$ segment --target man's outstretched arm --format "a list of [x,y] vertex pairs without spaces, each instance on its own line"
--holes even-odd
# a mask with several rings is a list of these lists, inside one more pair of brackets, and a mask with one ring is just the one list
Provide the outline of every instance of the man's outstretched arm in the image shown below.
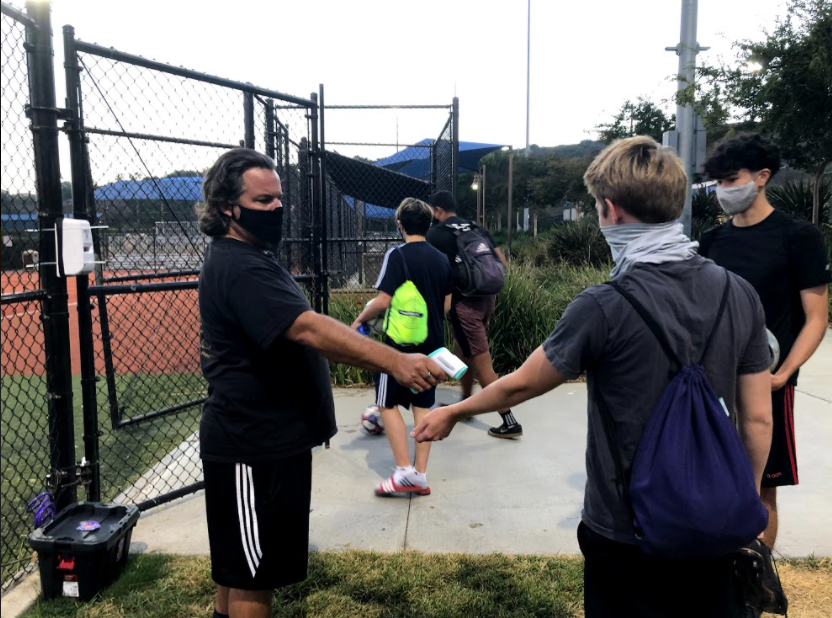
[[366,369],[393,375],[399,383],[417,390],[421,392],[444,380],[445,375],[441,367],[432,360],[421,354],[404,354],[392,348],[365,337],[338,321],[312,311],[306,311],[299,316],[285,332],[285,337],[290,340],[311,347],[328,359]]

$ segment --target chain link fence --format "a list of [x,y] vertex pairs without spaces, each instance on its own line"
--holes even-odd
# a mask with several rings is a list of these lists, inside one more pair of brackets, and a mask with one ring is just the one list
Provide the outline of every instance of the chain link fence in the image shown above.
[[49,387],[46,371],[46,346],[43,322],[45,293],[37,266],[40,237],[39,198],[35,167],[35,154],[31,124],[30,76],[26,46],[36,26],[26,14],[4,3],[2,15],[2,174],[0,178],[2,189],[2,274],[0,332],[2,351],[0,363],[2,430],[0,434],[2,461],[2,478],[0,548],[3,592],[36,566],[25,538],[32,527],[33,516],[26,511],[28,503],[45,489],[56,490],[50,483],[51,463],[58,455],[54,442],[55,427],[49,416]]
[[[327,263],[333,312],[355,311],[377,281],[387,251],[401,242],[395,222],[395,210],[405,197],[414,197],[427,201],[433,192],[440,189],[454,190],[456,185],[455,154],[458,149],[458,138],[455,130],[458,108],[456,101],[451,105],[427,106],[418,105],[398,106],[323,106],[326,131],[324,195],[327,236]],[[361,134],[355,134],[355,117],[372,113],[377,126],[393,128],[398,139],[400,130],[411,139],[403,142],[360,141]],[[443,126],[438,139],[427,137],[438,126]]]
[[100,498],[149,506],[197,488],[201,479],[198,439],[199,415],[207,394],[199,363],[198,274],[207,240],[199,229],[194,208],[200,197],[203,173],[224,150],[243,145],[275,158],[284,184],[287,241],[280,258],[291,272],[302,279],[314,276],[311,217],[311,110],[315,102],[275,110],[285,95],[157,63],[110,49],[74,40],[78,67],[69,70],[78,75],[80,130],[88,141],[78,164],[88,169],[90,199],[86,215],[103,228],[93,231],[103,261],[89,290],[92,307],[92,352],[96,377],[99,439]]

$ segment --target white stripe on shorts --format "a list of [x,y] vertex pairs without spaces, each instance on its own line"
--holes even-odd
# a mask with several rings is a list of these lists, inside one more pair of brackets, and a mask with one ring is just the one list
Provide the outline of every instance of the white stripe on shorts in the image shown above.
[[380,407],[386,407],[385,401],[387,394],[388,375],[384,373],[380,374],[378,392],[376,405]]
[[237,463],[236,468],[236,485],[238,518],[243,549],[253,579],[256,575],[262,555],[260,551],[258,533],[255,537],[252,530],[252,519],[254,532],[258,532],[258,528],[256,512],[253,507],[254,499],[254,490],[250,466]]

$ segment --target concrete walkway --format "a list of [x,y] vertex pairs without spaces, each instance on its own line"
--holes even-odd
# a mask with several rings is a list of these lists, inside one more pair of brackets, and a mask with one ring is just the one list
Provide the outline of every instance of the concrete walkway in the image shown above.
[[[586,389],[584,384],[569,384],[515,409],[526,434],[519,440],[496,440],[486,435],[487,427],[498,422],[496,413],[459,424],[447,440],[433,445],[428,472],[432,496],[408,498],[378,498],[371,493],[375,483],[391,473],[393,462],[386,438],[366,436],[358,425],[361,412],[372,400],[371,390],[338,390],[336,396],[339,431],[329,450],[315,450],[310,540],[310,550],[371,549],[382,551],[415,550],[427,552],[575,554],[579,551],[575,535],[580,515],[585,477]],[[796,401],[796,426],[801,485],[780,492],[781,525],[777,548],[784,557],[832,554],[832,337],[830,333],[801,374]],[[133,536],[136,550],[199,554],[208,552],[203,498],[198,494],[144,514]]]
[[[575,554],[579,552],[575,534],[583,498],[587,395],[585,384],[569,384],[514,409],[526,434],[519,440],[497,440],[486,435],[487,428],[500,419],[493,413],[459,424],[447,440],[433,445],[428,471],[431,496],[406,498],[377,498],[372,491],[375,484],[391,473],[393,462],[387,438],[367,436],[359,427],[360,412],[374,399],[370,389],[338,389],[336,395],[338,431],[329,450],[315,449],[310,540],[311,550],[369,549],[390,552],[407,549],[427,552]],[[787,557],[832,556],[832,335],[830,330],[818,351],[802,371],[796,399],[796,427],[801,485],[781,490],[778,553]],[[203,496],[199,493],[144,513],[134,532],[132,550],[187,554],[208,554],[208,543]],[[2,616],[15,616],[32,602],[38,590],[37,578],[30,578],[2,598]],[[185,442],[177,452],[188,454],[195,445]],[[454,393],[445,387],[438,399],[453,398]]]

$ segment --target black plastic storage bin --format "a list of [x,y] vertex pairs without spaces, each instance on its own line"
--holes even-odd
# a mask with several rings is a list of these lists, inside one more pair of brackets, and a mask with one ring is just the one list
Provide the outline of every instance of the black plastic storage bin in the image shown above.
[[49,524],[32,532],[28,538],[30,545],[38,552],[41,583],[43,597],[47,599],[64,596],[88,601],[120,575],[127,561],[132,531],[140,515],[137,506],[87,502],[72,504],[60,512]]

